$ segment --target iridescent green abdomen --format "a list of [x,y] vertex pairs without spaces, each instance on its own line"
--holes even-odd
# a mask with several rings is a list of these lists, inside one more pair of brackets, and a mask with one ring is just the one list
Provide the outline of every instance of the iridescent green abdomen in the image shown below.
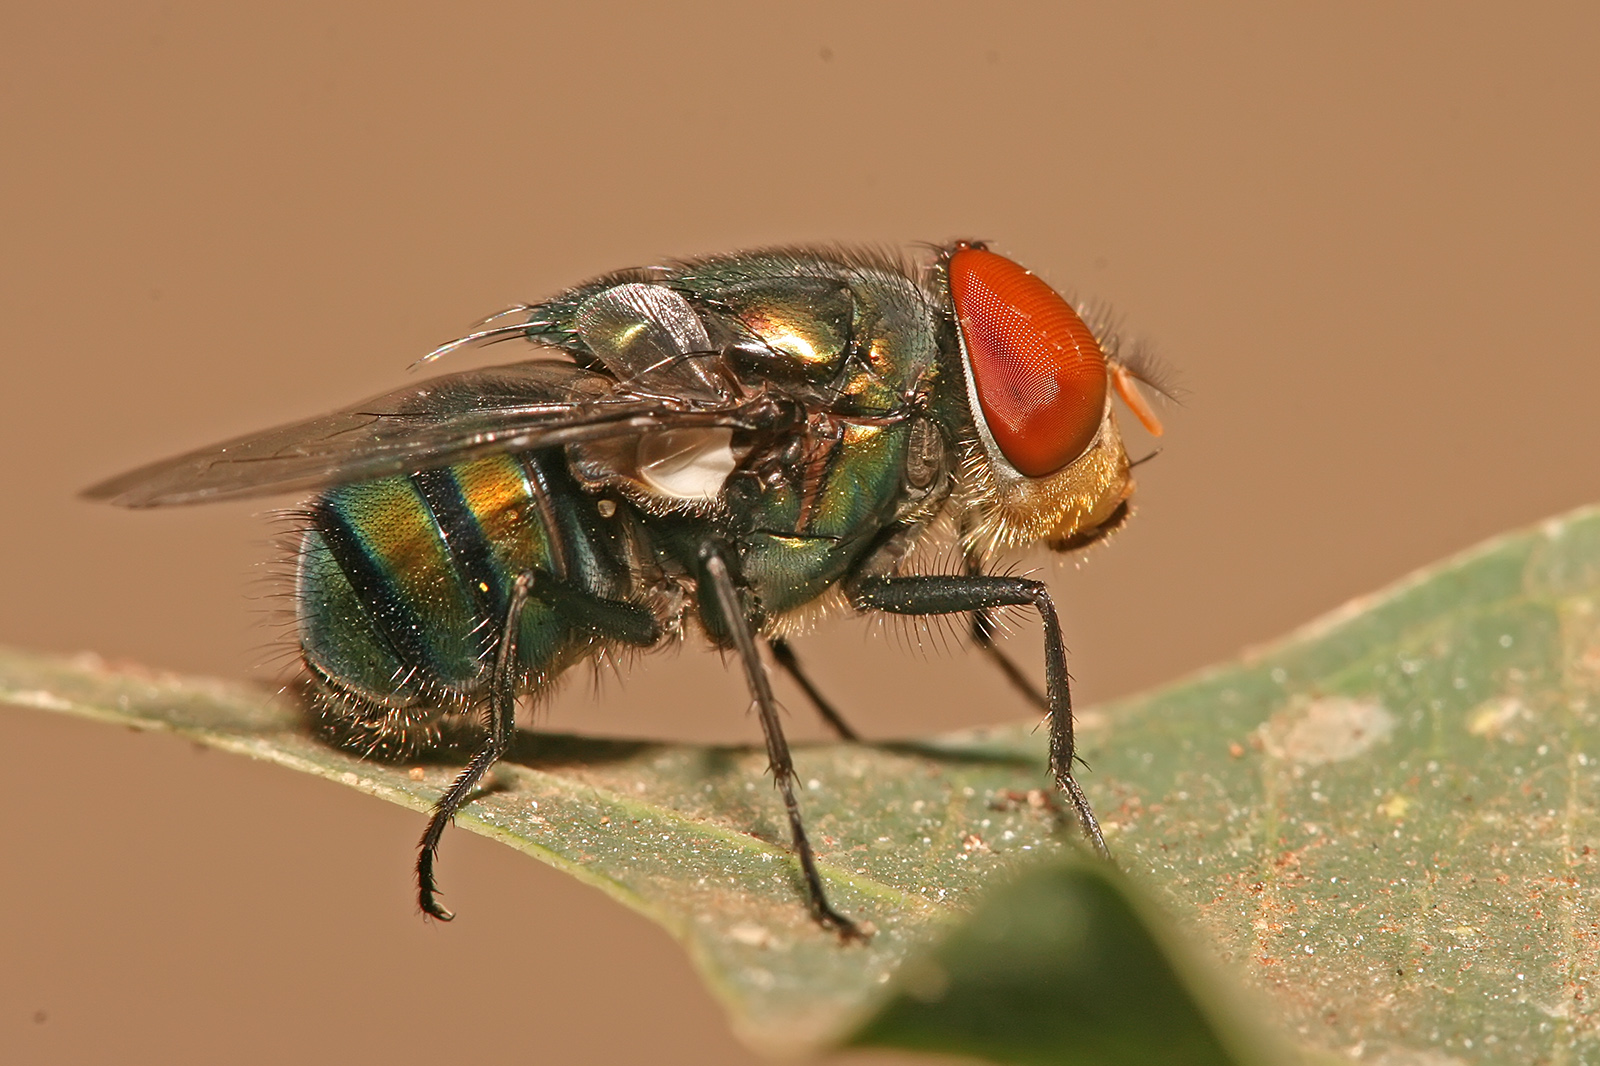
[[[541,574],[583,594],[608,599],[622,595],[618,545],[589,498],[574,487],[557,453],[540,456],[500,455],[410,475],[337,487],[313,502],[299,557],[297,592],[303,654],[326,697],[368,705],[378,716],[412,707],[458,709],[485,684],[504,623],[512,587],[519,573]],[[537,689],[593,641],[572,610],[535,596],[521,610],[517,649],[526,687]]]

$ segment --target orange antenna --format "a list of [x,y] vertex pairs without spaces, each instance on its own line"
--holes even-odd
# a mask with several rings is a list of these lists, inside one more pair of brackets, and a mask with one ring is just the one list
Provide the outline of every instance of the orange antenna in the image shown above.
[[1136,377],[1120,363],[1112,363],[1110,369],[1112,383],[1117,393],[1125,404],[1151,435],[1159,437],[1163,434],[1162,424],[1138,386]]

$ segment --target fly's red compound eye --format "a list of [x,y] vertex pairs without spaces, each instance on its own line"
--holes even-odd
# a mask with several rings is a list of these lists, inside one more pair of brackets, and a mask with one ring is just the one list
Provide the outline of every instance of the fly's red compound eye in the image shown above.
[[1056,472],[1083,454],[1094,440],[1104,415],[1108,384],[1106,361],[1097,340],[1072,307],[1045,283],[1010,260],[981,248],[959,247],[947,261],[952,303],[962,331],[973,387],[989,430],[1007,461],[1026,477],[1042,477]]

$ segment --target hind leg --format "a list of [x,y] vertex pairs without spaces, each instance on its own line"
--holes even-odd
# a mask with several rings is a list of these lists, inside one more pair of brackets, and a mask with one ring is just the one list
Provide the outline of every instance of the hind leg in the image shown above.
[[472,795],[484,774],[505,755],[515,734],[515,706],[524,667],[518,656],[524,613],[531,600],[554,606],[574,627],[591,635],[644,646],[659,640],[660,628],[648,611],[636,605],[594,597],[554,579],[544,571],[528,571],[516,577],[504,615],[488,689],[487,734],[467,764],[437,802],[419,844],[416,872],[419,905],[425,914],[448,922],[454,915],[437,901],[438,891],[434,871],[439,843],[446,828]]

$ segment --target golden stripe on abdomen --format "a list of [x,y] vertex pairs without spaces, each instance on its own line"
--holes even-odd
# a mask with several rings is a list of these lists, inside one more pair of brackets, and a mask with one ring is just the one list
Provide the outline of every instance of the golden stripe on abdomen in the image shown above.
[[[550,540],[522,459],[497,456],[449,467],[331,489],[313,504],[301,552],[298,593],[302,648],[308,663],[332,685],[358,698],[393,706],[440,702],[473,693],[483,684],[503,626],[511,585],[520,572],[550,569]],[[524,608],[519,629],[518,660],[530,674],[543,674],[571,641],[569,628],[546,603],[533,600]]]

